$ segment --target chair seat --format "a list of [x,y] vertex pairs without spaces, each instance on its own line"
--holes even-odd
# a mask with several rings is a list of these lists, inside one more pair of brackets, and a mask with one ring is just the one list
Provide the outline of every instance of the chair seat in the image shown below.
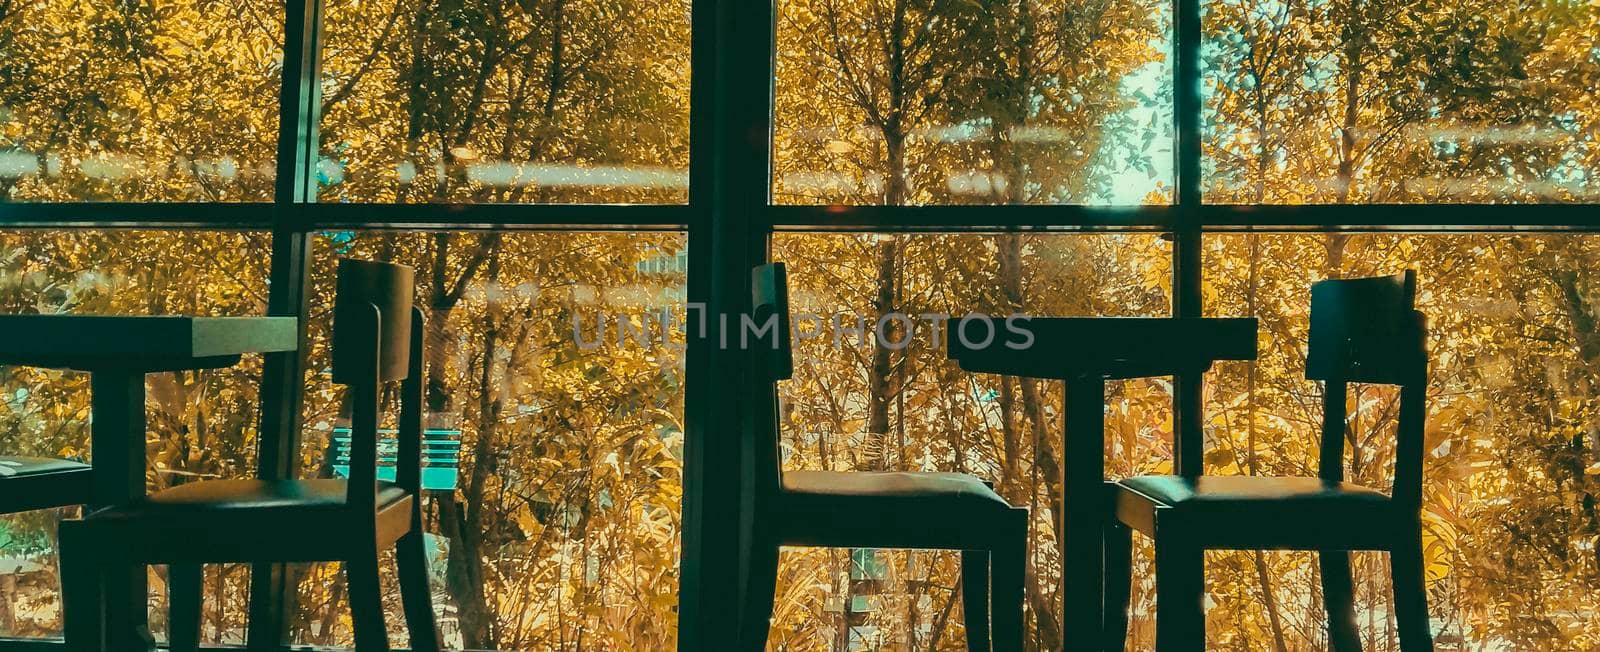
[[1155,526],[1158,509],[1163,524],[1190,526],[1202,537],[1222,547],[1235,546],[1253,548],[1299,548],[1344,542],[1361,549],[1367,540],[1380,541],[1387,533],[1381,524],[1395,515],[1390,497],[1381,491],[1349,482],[1331,483],[1315,477],[1207,476],[1195,478],[1167,475],[1131,477],[1116,483],[1116,511],[1123,522],[1146,531]]
[[[234,479],[192,482],[157,492],[136,503],[103,509],[87,515],[86,520],[93,520],[174,516],[196,516],[234,514],[254,514],[282,510],[339,510],[346,506],[346,481],[335,479],[283,480]],[[387,482],[379,482],[375,504],[379,509],[396,504],[406,499],[408,495],[404,489]]]
[[371,546],[370,536],[376,535],[381,545],[388,545],[410,529],[413,502],[410,493],[390,483],[379,483],[374,513],[347,507],[345,481],[329,479],[267,481],[253,479],[198,481],[157,492],[133,503],[102,508],[70,524],[85,536],[100,540],[126,539],[131,545],[100,551],[101,556],[118,555],[148,563],[188,562],[317,561],[345,559],[351,547]]
[[87,464],[73,461],[54,458],[17,456],[0,456],[0,479],[31,476],[54,473],[71,472],[79,472],[88,473],[91,467]]
[[1336,504],[1376,505],[1389,503],[1389,497],[1382,492],[1360,485],[1346,482],[1332,483],[1313,477],[1204,476],[1196,478],[1169,475],[1136,477],[1123,480],[1120,484],[1169,507],[1187,507],[1197,509],[1243,506],[1256,507],[1254,503],[1286,504],[1291,507],[1312,507]]
[[1001,507],[1010,507],[996,492],[977,477],[959,473],[793,471],[783,473],[783,490],[795,498],[873,498],[889,500],[929,499],[988,502]]
[[[958,473],[791,471],[782,474],[782,490],[775,507],[781,518],[773,519],[787,545],[842,545],[892,547],[938,547],[939,540],[982,539],[982,530],[1013,521],[1017,511],[978,477]],[[929,543],[914,543],[921,536]]]

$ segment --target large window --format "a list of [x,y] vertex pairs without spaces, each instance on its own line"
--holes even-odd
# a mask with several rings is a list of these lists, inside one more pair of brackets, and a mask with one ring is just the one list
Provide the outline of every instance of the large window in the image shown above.
[[[742,311],[750,265],[773,259],[788,263],[800,336],[796,374],[780,391],[786,469],[967,471],[994,482],[1006,498],[1033,508],[1027,596],[1029,645],[1061,645],[1059,565],[1060,384],[958,371],[934,343],[930,319],[967,314],[1259,316],[1261,359],[1217,365],[1203,386],[1168,377],[1107,385],[1107,471],[1114,476],[1170,470],[1173,426],[1201,411],[1209,474],[1308,474],[1315,458],[1321,388],[1302,377],[1311,282],[1416,268],[1432,344],[1425,511],[1431,612],[1439,650],[1580,649],[1599,639],[1600,542],[1600,235],[1600,5],[1588,1],[1240,0],[291,0],[0,0],[0,311],[301,315],[307,350],[225,369],[148,377],[150,489],[211,477],[337,477],[345,472],[343,393],[326,374],[334,263],[341,257],[382,258],[415,266],[428,328],[426,523],[436,609],[449,645],[476,650],[727,649],[736,627],[742,360],[690,328],[702,310]],[[922,551],[790,549],[782,558],[772,649],[962,649],[964,637],[956,556]],[[1315,565],[1308,554],[1238,552],[1208,556],[1209,648],[1287,651],[1327,647]],[[350,646],[353,634],[336,565],[289,566],[281,584],[253,580],[243,565],[208,569],[204,641],[240,645],[252,623],[284,622],[284,645]],[[0,454],[86,455],[88,379],[78,374],[0,368]],[[50,638],[60,630],[53,529],[68,509],[0,517],[0,638]],[[1352,394],[1350,477],[1386,487],[1393,458],[1393,392],[1365,386]],[[1384,555],[1357,555],[1357,612],[1367,649],[1394,649]],[[1132,649],[1148,649],[1153,638],[1149,548],[1136,537]],[[164,568],[151,569],[151,629],[165,630]],[[405,643],[397,591],[391,591],[392,639]]]
[[[306,477],[334,477],[344,474],[338,442],[350,415],[326,372],[336,258],[380,258],[410,264],[420,270],[417,302],[429,312],[426,422],[431,460],[453,459],[428,468],[427,522],[434,556],[435,598],[447,644],[466,649],[522,650],[563,649],[591,636],[655,650],[673,646],[682,496],[684,243],[681,234],[561,233],[488,234],[346,231],[319,233],[313,247],[310,369],[301,468]],[[300,599],[291,624],[293,642],[326,646],[352,645],[337,565],[318,565],[295,574]],[[406,641],[397,599],[388,617],[398,646]]]
[[[1448,649],[1545,649],[1581,647],[1594,633],[1594,566],[1596,469],[1600,336],[1595,318],[1600,302],[1600,240],[1592,236],[1428,235],[1221,235],[1208,240],[1205,263],[1215,315],[1256,314],[1262,319],[1262,354],[1258,362],[1221,364],[1208,401],[1207,473],[1277,475],[1314,473],[1321,390],[1303,375],[1310,283],[1319,279],[1419,271],[1419,309],[1428,316],[1431,356],[1423,512],[1432,616],[1439,646]],[[1232,553],[1210,557],[1212,595],[1224,608],[1210,620],[1215,642],[1231,635],[1252,641],[1251,649],[1269,649],[1275,639],[1320,641],[1321,627],[1303,605],[1313,596],[1316,565],[1307,553]],[[1397,397],[1390,387],[1369,387],[1352,393],[1347,464],[1350,479],[1387,488],[1392,475]],[[1396,643],[1384,555],[1356,555],[1358,612],[1367,646],[1381,650]]]
[[[259,315],[266,309],[268,237],[249,232],[97,231],[32,230],[0,234],[0,308],[7,313]],[[197,479],[250,477],[255,473],[260,357],[255,355],[234,368],[149,374],[146,381],[149,473],[148,484],[154,490]],[[89,379],[87,374],[0,366],[0,454],[89,458]],[[0,589],[0,637],[58,636],[61,628],[54,526],[63,515],[76,515],[74,508],[0,517],[0,571],[7,576]],[[208,569],[205,614],[209,640],[242,642],[248,571],[239,566]],[[151,569],[153,629],[159,637],[164,631],[166,594],[163,568]]]
[[[1004,319],[1015,314],[1153,316],[1168,314],[1169,247],[1157,236],[1145,234],[865,235],[780,234],[772,240],[772,257],[789,265],[796,341],[796,374],[781,390],[784,468],[794,470],[967,472],[992,481],[1006,499],[1033,509],[1028,595],[1034,634],[1046,650],[1063,640],[1054,614],[1061,606],[1059,530],[1051,503],[1060,497],[1062,383],[967,373],[950,361],[942,338],[964,317],[980,314],[991,317],[1004,338]],[[793,549],[780,560],[779,613],[771,638],[774,646],[822,650],[845,637],[864,649],[963,649],[958,553],[863,549]],[[1109,384],[1108,452],[1128,464],[1109,467],[1118,475],[1151,471],[1160,464],[1172,428],[1170,378]]]

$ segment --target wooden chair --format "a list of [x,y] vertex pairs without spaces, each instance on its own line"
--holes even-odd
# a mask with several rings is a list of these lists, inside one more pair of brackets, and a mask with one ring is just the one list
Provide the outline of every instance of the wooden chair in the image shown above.
[[[171,650],[197,651],[201,630],[201,564],[341,561],[344,565],[357,651],[389,650],[379,577],[379,551],[394,546],[411,649],[433,651],[441,648],[431,603],[419,497],[423,368],[423,315],[412,306],[414,272],[407,266],[341,259],[338,271],[332,349],[332,381],[347,387],[352,416],[351,479],[265,480],[210,480],[179,485],[151,495],[138,503],[109,507],[62,524],[60,531],[63,574],[65,628],[69,644],[81,652],[102,650],[106,633],[95,613],[101,569],[115,565],[169,564]],[[384,384],[401,380],[396,482],[376,480],[378,425]]]
[[[1320,282],[1313,286],[1307,378],[1325,382],[1319,477],[1212,477],[1142,476],[1111,484],[1117,518],[1107,526],[1106,650],[1124,650],[1132,528],[1153,538],[1156,547],[1157,649],[1163,652],[1204,649],[1204,549],[1273,549],[1318,551],[1330,629],[1330,649],[1344,651],[1361,649],[1355,625],[1348,550],[1389,551],[1401,648],[1407,652],[1431,651],[1432,646],[1427,607],[1420,520],[1427,360],[1424,317],[1413,309],[1416,284],[1414,271],[1397,276]],[[1390,493],[1343,481],[1347,383],[1391,384],[1401,388],[1394,483]]]
[[92,491],[91,466],[79,462],[52,458],[24,456],[0,456],[0,515],[36,510],[85,504],[90,501]]
[[755,372],[744,462],[744,611],[739,635],[741,651],[764,650],[772,613],[780,545],[961,550],[963,599],[970,651],[990,651],[990,611],[993,607],[993,650],[1014,652],[1022,649],[1024,581],[1028,510],[1010,506],[988,485],[974,476],[952,473],[782,471],[777,383],[791,377],[793,365],[785,267],[777,262],[753,270],[753,316],[758,327],[775,320],[776,330],[749,345]]
[[0,456],[0,515],[27,511],[84,504],[90,502],[91,484],[91,466],[79,462],[52,458],[21,456]]

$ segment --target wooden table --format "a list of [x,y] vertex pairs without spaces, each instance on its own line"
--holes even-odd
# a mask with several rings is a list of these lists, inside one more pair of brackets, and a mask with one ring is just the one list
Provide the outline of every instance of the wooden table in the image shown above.
[[1098,650],[1102,647],[1103,525],[1106,517],[1104,457],[1104,381],[1156,376],[1202,374],[1217,360],[1248,360],[1257,357],[1257,320],[1253,318],[1036,318],[1015,324],[1033,333],[1031,346],[1021,347],[1026,338],[1010,333],[997,322],[994,337],[985,343],[989,330],[979,323],[969,324],[963,339],[958,320],[951,320],[946,342],[950,356],[966,371],[1063,380],[1065,384],[1065,419],[1061,485],[1063,504],[1057,508],[1062,563],[1064,647],[1069,650]]
[[[91,455],[93,508],[139,500],[145,493],[146,449],[144,375],[153,372],[218,368],[237,364],[243,354],[294,351],[297,347],[297,319],[292,317],[259,317],[225,318],[170,316],[11,315],[0,315],[0,365],[28,366],[83,371],[91,374]],[[106,574],[102,612],[106,618],[107,650],[154,650],[147,624],[147,596],[146,569],[138,567]]]

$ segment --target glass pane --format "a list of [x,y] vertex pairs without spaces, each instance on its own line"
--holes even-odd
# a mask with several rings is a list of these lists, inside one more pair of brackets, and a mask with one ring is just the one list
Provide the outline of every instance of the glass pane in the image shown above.
[[[113,231],[102,232],[37,230],[0,232],[0,312],[15,314],[56,313],[149,315],[178,314],[221,316],[265,314],[270,236],[265,233]],[[213,370],[148,374],[146,380],[148,491],[198,479],[251,477],[255,474],[260,356],[247,356],[240,365]],[[89,443],[89,375],[18,367],[0,367],[0,454],[88,458]],[[58,637],[61,629],[55,535],[58,519],[78,513],[76,507],[0,517],[0,597],[0,637]],[[245,624],[248,569],[239,565],[207,568],[204,641],[242,643]],[[152,630],[162,637],[167,615],[164,567],[150,570]]]
[[[345,256],[413,264],[418,271],[418,301],[428,315],[426,435],[430,461],[424,472],[426,537],[433,551],[434,607],[449,647],[484,650],[551,650],[585,648],[672,649],[675,645],[682,478],[683,306],[687,263],[683,234],[330,232],[316,237],[311,316],[311,359],[302,468],[307,476],[332,477],[345,473],[338,445],[349,417],[326,369],[336,260]],[[298,568],[299,606],[292,620],[292,640],[306,645],[351,646],[342,578],[333,564]],[[392,640],[406,642],[395,578],[387,573]]]
[[1331,1],[1217,0],[1205,3],[1206,63],[1205,201],[1247,204],[1570,202],[1600,201],[1593,179],[1600,170],[1600,110],[1594,90],[1600,71],[1593,35],[1600,31],[1600,7],[1591,2],[1528,3],[1473,0],[1446,3]]
[[[1301,475],[1315,474],[1321,415],[1321,385],[1303,379],[1310,283],[1324,278],[1369,276],[1415,269],[1419,274],[1419,309],[1427,315],[1432,363],[1428,402],[1423,514],[1433,628],[1440,650],[1580,650],[1599,634],[1593,506],[1600,487],[1600,400],[1600,333],[1593,318],[1600,306],[1600,237],[1569,235],[1218,235],[1206,239],[1207,294],[1214,315],[1258,315],[1262,321],[1260,360],[1219,365],[1208,395],[1207,473]],[[1214,646],[1271,650],[1275,636],[1325,650],[1314,558],[1310,553],[1217,553],[1207,566],[1213,609],[1208,636]],[[1390,387],[1358,386],[1352,393],[1346,470],[1353,480],[1387,490],[1393,474],[1395,392]],[[1385,555],[1360,553],[1355,559],[1357,615],[1367,649],[1396,649]],[[1135,614],[1150,614],[1149,587],[1135,584]],[[1147,646],[1151,628],[1147,620],[1135,630]]]
[[1152,0],[1004,2],[932,2],[928,0],[782,0],[778,1],[773,200],[782,204],[1120,204],[1169,203],[1172,199],[1171,2]]
[[632,0],[509,2],[479,0],[442,4],[404,0],[381,2],[330,0],[326,7],[320,161],[316,171],[321,201],[397,203],[610,203],[673,204],[687,201],[690,1],[643,2]]
[[0,4],[0,201],[270,201],[273,193],[281,75],[282,3],[261,0],[181,0],[156,4],[107,1],[29,0]]
[[[1007,500],[1033,508],[1028,608],[1035,613],[1058,614],[1061,603],[1060,562],[1051,498],[1059,495],[1061,383],[963,372],[951,362],[933,332],[975,312],[993,317],[999,337],[1008,337],[1001,319],[1015,313],[1037,316],[1159,316],[1169,314],[1170,247],[1157,235],[845,235],[781,234],[773,238],[772,259],[788,264],[796,331],[796,374],[781,386],[785,469],[839,470],[963,471],[992,481]],[[855,639],[863,649],[964,649],[957,553],[787,548],[782,556],[772,649],[840,649],[831,642]],[[1155,379],[1108,384],[1108,472],[1114,476],[1162,470],[1171,435],[1170,381]],[[1062,649],[1059,617],[1029,618],[1030,649]]]

